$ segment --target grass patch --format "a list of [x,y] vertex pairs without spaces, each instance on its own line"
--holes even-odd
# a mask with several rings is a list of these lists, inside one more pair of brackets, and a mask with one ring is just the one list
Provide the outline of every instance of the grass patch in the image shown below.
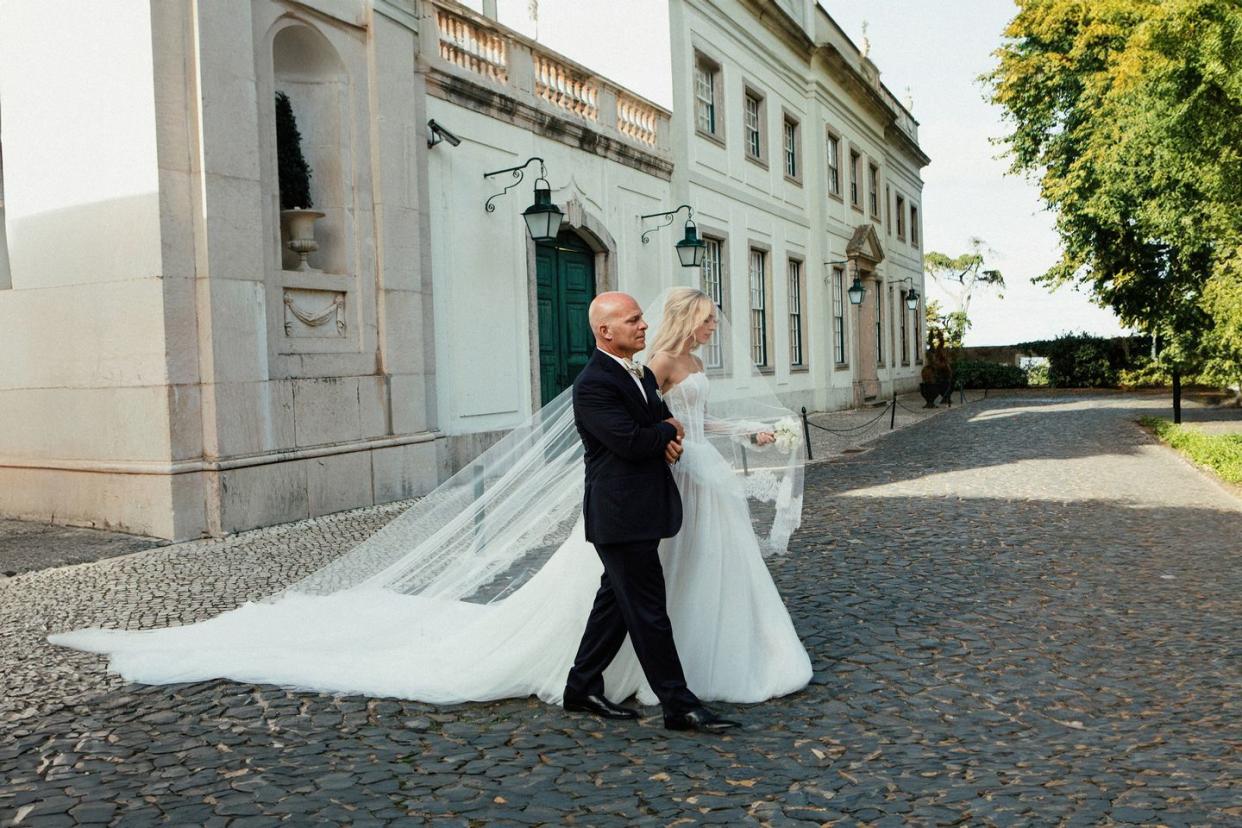
[[1208,434],[1174,423],[1167,419],[1155,417],[1144,417],[1138,422],[1151,430],[1165,443],[1176,449],[1196,463],[1212,470],[1225,481],[1236,484],[1242,484],[1242,434]]

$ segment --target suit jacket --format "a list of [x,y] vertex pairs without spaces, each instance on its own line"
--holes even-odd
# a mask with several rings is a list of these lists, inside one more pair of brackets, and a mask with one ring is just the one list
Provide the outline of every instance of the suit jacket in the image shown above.
[[573,383],[574,421],[585,448],[585,480],[584,511],[586,539],[592,543],[617,544],[671,537],[679,531],[682,519],[681,499],[664,455],[666,445],[676,437],[676,428],[662,421],[672,416],[660,397],[652,372],[646,371],[642,381],[647,397],[645,402],[630,374],[610,356],[597,349]]

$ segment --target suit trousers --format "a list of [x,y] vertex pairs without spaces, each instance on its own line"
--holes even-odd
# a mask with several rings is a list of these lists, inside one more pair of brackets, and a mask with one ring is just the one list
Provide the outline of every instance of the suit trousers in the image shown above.
[[664,576],[658,553],[659,540],[618,544],[594,544],[604,566],[604,571],[579,649],[567,680],[566,693],[577,696],[604,695],[603,672],[619,651],[628,632],[645,676],[667,715],[680,714],[700,706],[700,701],[687,687],[667,612]]

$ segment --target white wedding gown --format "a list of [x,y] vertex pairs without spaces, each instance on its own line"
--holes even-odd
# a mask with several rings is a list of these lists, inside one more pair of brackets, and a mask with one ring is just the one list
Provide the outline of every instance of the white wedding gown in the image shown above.
[[[579,521],[570,536],[532,578],[508,596],[488,604],[405,595],[379,587],[359,587],[324,596],[289,593],[270,603],[252,603],[197,624],[144,631],[89,629],[49,636],[51,643],[110,655],[110,669],[133,682],[163,684],[222,678],[314,690],[404,698],[444,704],[534,695],[558,705],[599,583],[602,566]],[[672,412],[685,425],[684,455],[672,469],[684,505],[681,533],[660,543],[673,633],[689,687],[703,700],[754,703],[802,689],[812,677],[810,661],[763,560],[740,479],[704,434],[708,379],[702,374],[692,374],[664,397]],[[628,640],[605,674],[606,694],[616,702],[635,694],[642,704],[657,704]]]

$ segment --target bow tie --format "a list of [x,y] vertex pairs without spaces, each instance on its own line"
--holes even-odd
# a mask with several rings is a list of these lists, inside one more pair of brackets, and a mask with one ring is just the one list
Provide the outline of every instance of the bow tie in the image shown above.
[[638,379],[642,379],[646,370],[643,365],[628,359],[624,359],[622,362],[626,370]]

